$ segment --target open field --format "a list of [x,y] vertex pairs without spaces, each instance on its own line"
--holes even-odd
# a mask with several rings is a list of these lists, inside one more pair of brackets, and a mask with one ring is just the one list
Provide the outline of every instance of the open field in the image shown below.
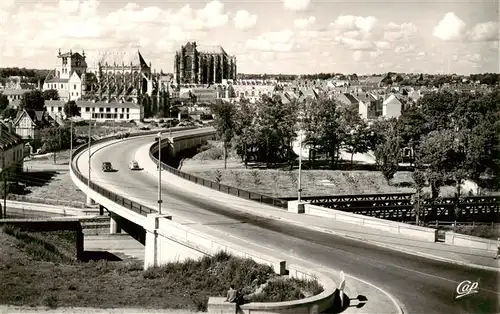
[[28,191],[25,195],[26,199],[38,202],[53,204],[57,202],[62,205],[64,204],[76,206],[83,205],[86,200],[86,195],[74,185],[69,174],[69,150],[67,150],[56,153],[56,164],[53,163],[53,154],[48,154],[44,157],[32,159],[24,162],[24,166],[25,172],[16,177],[20,182],[24,182]]
[[[282,300],[290,300],[321,292],[322,288],[318,283],[277,278],[270,266],[260,265],[251,260],[233,257],[223,253],[197,260],[191,260],[181,263],[172,263],[143,271],[141,263],[116,261],[117,262],[100,261],[82,262],[71,260],[59,247],[67,247],[72,243],[70,237],[60,237],[62,243],[52,245],[44,234],[20,232],[16,229],[4,227],[0,235],[0,304],[20,306],[75,307],[122,308],[184,309],[198,311],[206,310],[209,296],[224,296],[231,283],[247,294],[255,292],[254,299],[259,301]],[[45,248],[50,248],[48,254]]]

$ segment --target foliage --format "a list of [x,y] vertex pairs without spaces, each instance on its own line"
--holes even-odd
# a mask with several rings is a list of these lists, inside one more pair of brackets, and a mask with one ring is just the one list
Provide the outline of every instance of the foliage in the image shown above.
[[68,102],[64,104],[64,108],[63,109],[66,116],[69,117],[80,116],[80,109],[77,105],[75,101],[68,101]]
[[397,120],[391,119],[386,121],[382,121],[378,124],[381,136],[377,144],[374,152],[378,168],[383,174],[388,181],[393,178],[398,169],[398,167],[401,157],[402,141],[397,128]]
[[9,103],[8,97],[7,96],[2,94],[1,92],[0,95],[0,110],[4,110],[8,107]]
[[232,103],[226,102],[218,102],[211,108],[215,115],[215,127],[219,136],[224,143],[224,168],[227,169],[227,157],[228,145],[232,139],[234,135],[235,129],[234,120],[235,112],[235,108]]
[[17,110],[13,108],[7,107],[2,111],[2,115],[5,119],[6,118],[14,119],[17,115],[18,110]]
[[42,92],[38,90],[33,90],[23,94],[22,96],[20,105],[22,108],[36,110],[44,110],[44,98]]
[[42,93],[44,100],[59,100],[59,95],[57,90],[53,89],[47,89],[49,90],[44,90]]

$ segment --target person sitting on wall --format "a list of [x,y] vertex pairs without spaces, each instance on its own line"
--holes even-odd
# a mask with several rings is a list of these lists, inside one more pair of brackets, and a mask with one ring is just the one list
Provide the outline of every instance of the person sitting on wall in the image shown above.
[[227,295],[225,302],[234,303],[238,304],[236,305],[241,305],[245,303],[246,303],[243,295],[240,294],[239,291],[234,288],[234,285],[230,285],[230,289],[228,290]]

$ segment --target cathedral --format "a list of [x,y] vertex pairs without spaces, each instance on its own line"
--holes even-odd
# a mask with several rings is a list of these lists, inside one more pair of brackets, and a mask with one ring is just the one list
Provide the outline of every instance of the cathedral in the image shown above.
[[221,46],[206,46],[208,47],[197,46],[196,42],[188,42],[186,45],[182,46],[180,50],[176,52],[174,62],[174,82],[179,85],[182,84],[206,84],[221,83],[225,79],[236,79],[237,69],[235,56],[229,56]]
[[87,62],[85,52],[80,53],[71,51],[63,54],[60,50],[58,56],[59,61],[55,69],[50,72],[44,81],[43,90],[56,89],[61,99],[65,101],[76,100],[116,101],[129,102],[137,102],[138,96],[144,94],[151,96],[158,83],[155,74],[151,72],[151,64],[147,64],[139,51],[127,52],[103,52],[96,55],[93,61]]

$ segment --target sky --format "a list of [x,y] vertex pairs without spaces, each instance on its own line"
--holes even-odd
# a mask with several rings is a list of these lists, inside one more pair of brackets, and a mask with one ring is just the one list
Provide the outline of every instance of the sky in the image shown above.
[[239,73],[306,74],[324,72],[368,74],[389,72],[444,73],[464,74],[490,72],[500,72],[499,59],[499,0],[233,0],[197,1],[175,0],[130,2],[115,0],[61,0],[57,1],[33,0],[0,0],[0,67],[12,66],[50,69],[56,67],[58,51],[85,51],[89,63],[99,51],[131,52],[139,49],[144,58],[156,71],[172,72],[175,52],[189,40],[205,45],[221,45],[228,54],[236,56]]

